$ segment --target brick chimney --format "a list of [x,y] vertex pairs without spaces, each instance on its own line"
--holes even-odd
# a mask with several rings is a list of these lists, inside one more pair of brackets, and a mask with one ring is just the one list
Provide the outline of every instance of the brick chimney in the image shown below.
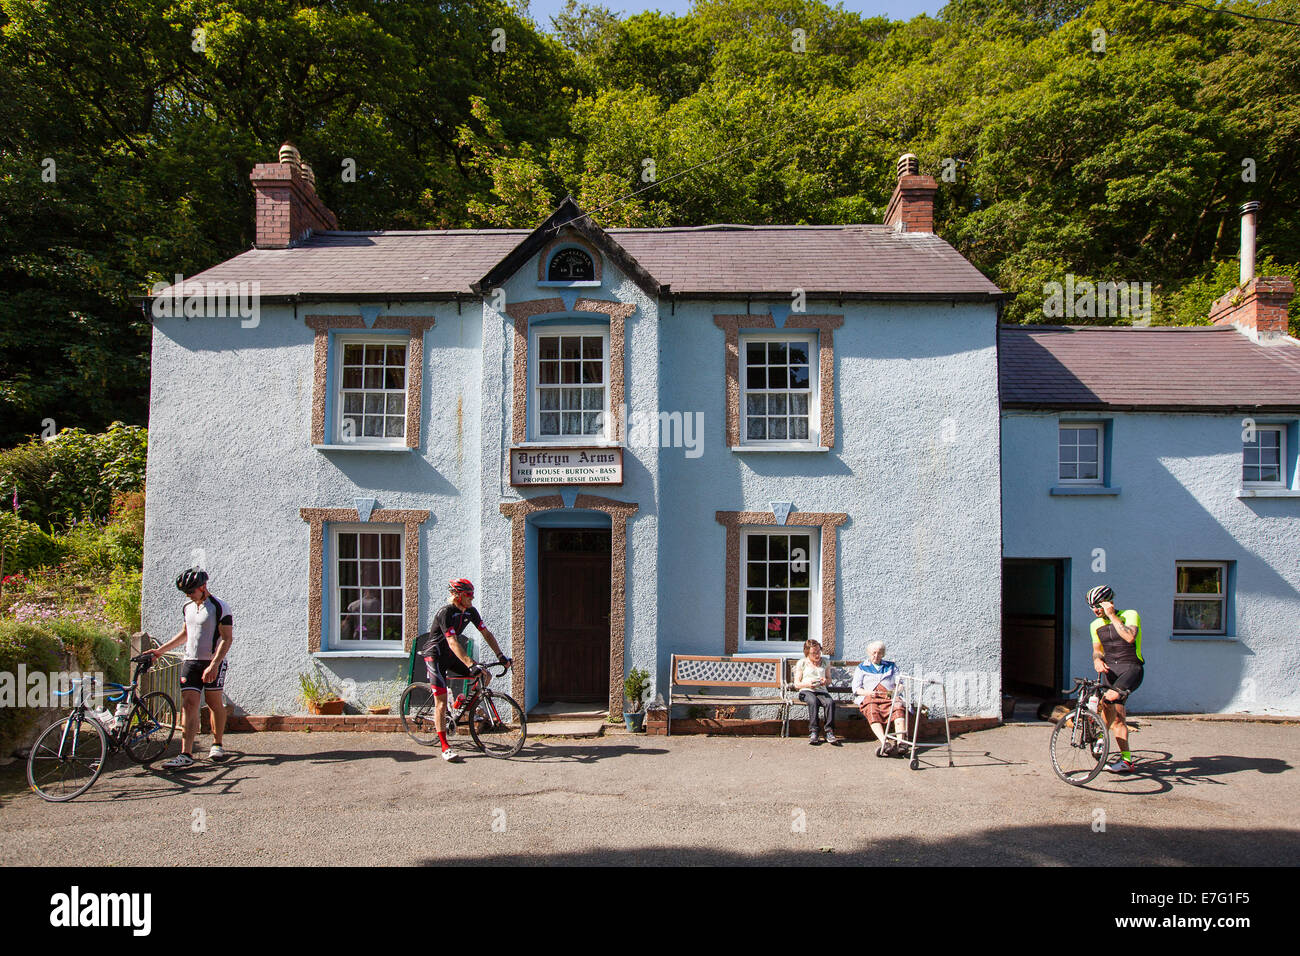
[[885,215],[884,224],[893,227],[895,231],[913,233],[933,233],[933,207],[937,184],[934,177],[919,175],[919,159],[913,153],[905,153],[898,161],[898,181]]
[[250,174],[256,196],[256,248],[284,249],[315,231],[338,229],[337,219],[315,193],[314,176],[309,166],[303,163],[295,147],[286,142],[279,150],[279,162],[258,164]]
[[1214,325],[1232,325],[1257,343],[1264,344],[1283,341],[1288,333],[1288,305],[1295,292],[1294,285],[1289,277],[1258,277],[1254,275],[1255,264],[1256,216],[1260,203],[1251,201],[1241,207],[1242,216],[1239,285],[1211,304],[1209,315]]

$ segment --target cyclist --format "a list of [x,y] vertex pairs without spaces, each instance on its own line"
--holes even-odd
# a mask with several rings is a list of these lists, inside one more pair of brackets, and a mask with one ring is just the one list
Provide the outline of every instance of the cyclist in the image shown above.
[[451,748],[445,733],[447,677],[473,678],[483,673],[486,681],[486,670],[468,656],[460,637],[466,626],[472,623],[497,655],[498,660],[508,665],[512,662],[502,652],[493,634],[486,626],[473,604],[474,588],[467,578],[449,580],[450,602],[437,612],[427,638],[416,651],[424,660],[429,681],[435,696],[435,721],[443,759],[449,761],[459,761],[461,757]]
[[1086,600],[1096,616],[1091,623],[1094,668],[1100,676],[1104,690],[1099,706],[1100,713],[1115,738],[1119,753],[1105,769],[1110,772],[1120,773],[1132,771],[1132,755],[1128,748],[1125,702],[1130,694],[1141,684],[1145,672],[1141,646],[1141,621],[1138,611],[1128,610],[1117,613],[1113,602],[1115,594],[1110,587],[1102,585],[1089,590]]
[[203,570],[192,568],[181,572],[175,585],[188,599],[183,608],[183,627],[170,641],[148,652],[156,659],[184,641],[185,649],[180,678],[182,697],[182,752],[161,765],[166,769],[178,770],[190,767],[195,763],[192,750],[200,725],[201,693],[208,704],[214,741],[208,759],[219,762],[227,757],[221,745],[227,714],[222,696],[228,663],[225,659],[233,640],[233,624],[230,606],[209,593],[207,586],[208,575]]

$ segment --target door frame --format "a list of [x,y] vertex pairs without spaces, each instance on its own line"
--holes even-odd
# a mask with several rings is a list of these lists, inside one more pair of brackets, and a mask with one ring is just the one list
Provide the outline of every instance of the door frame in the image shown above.
[[601,512],[608,516],[611,539],[611,574],[609,715],[616,720],[622,713],[627,601],[627,524],[639,509],[638,503],[621,501],[596,495],[571,493],[536,496],[499,504],[499,511],[511,520],[510,635],[511,655],[514,661],[511,683],[511,693],[527,710],[530,704],[529,685],[536,687],[535,677],[528,666],[528,649],[536,640],[536,601],[528,601],[530,589],[535,594],[537,565],[536,554],[536,521],[529,518],[542,512],[563,510],[576,519],[580,512]]

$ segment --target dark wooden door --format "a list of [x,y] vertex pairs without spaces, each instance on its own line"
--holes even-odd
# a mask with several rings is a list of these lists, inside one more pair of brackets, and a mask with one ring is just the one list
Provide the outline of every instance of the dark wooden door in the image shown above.
[[609,692],[611,570],[610,531],[542,528],[539,537],[539,596],[538,661],[539,699],[543,701],[607,701]]

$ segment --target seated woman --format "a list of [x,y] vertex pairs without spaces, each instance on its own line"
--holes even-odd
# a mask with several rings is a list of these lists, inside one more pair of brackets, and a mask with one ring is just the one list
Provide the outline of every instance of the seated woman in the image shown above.
[[885,643],[874,640],[867,648],[868,659],[860,663],[854,674],[852,685],[855,701],[880,743],[876,756],[906,756],[907,745],[887,741],[885,727],[892,718],[896,732],[901,737],[906,735],[906,719],[902,704],[893,697],[897,686],[897,668],[893,662],[884,660]]
[[[830,678],[829,662],[823,660],[821,646],[818,641],[809,639],[804,643],[804,656],[793,667],[794,686],[799,690],[799,698],[807,704],[809,713],[810,744],[820,744],[823,739],[836,747],[840,743],[833,730],[835,711],[835,703],[829,691]],[[819,736],[819,731],[823,731],[825,736]]]

